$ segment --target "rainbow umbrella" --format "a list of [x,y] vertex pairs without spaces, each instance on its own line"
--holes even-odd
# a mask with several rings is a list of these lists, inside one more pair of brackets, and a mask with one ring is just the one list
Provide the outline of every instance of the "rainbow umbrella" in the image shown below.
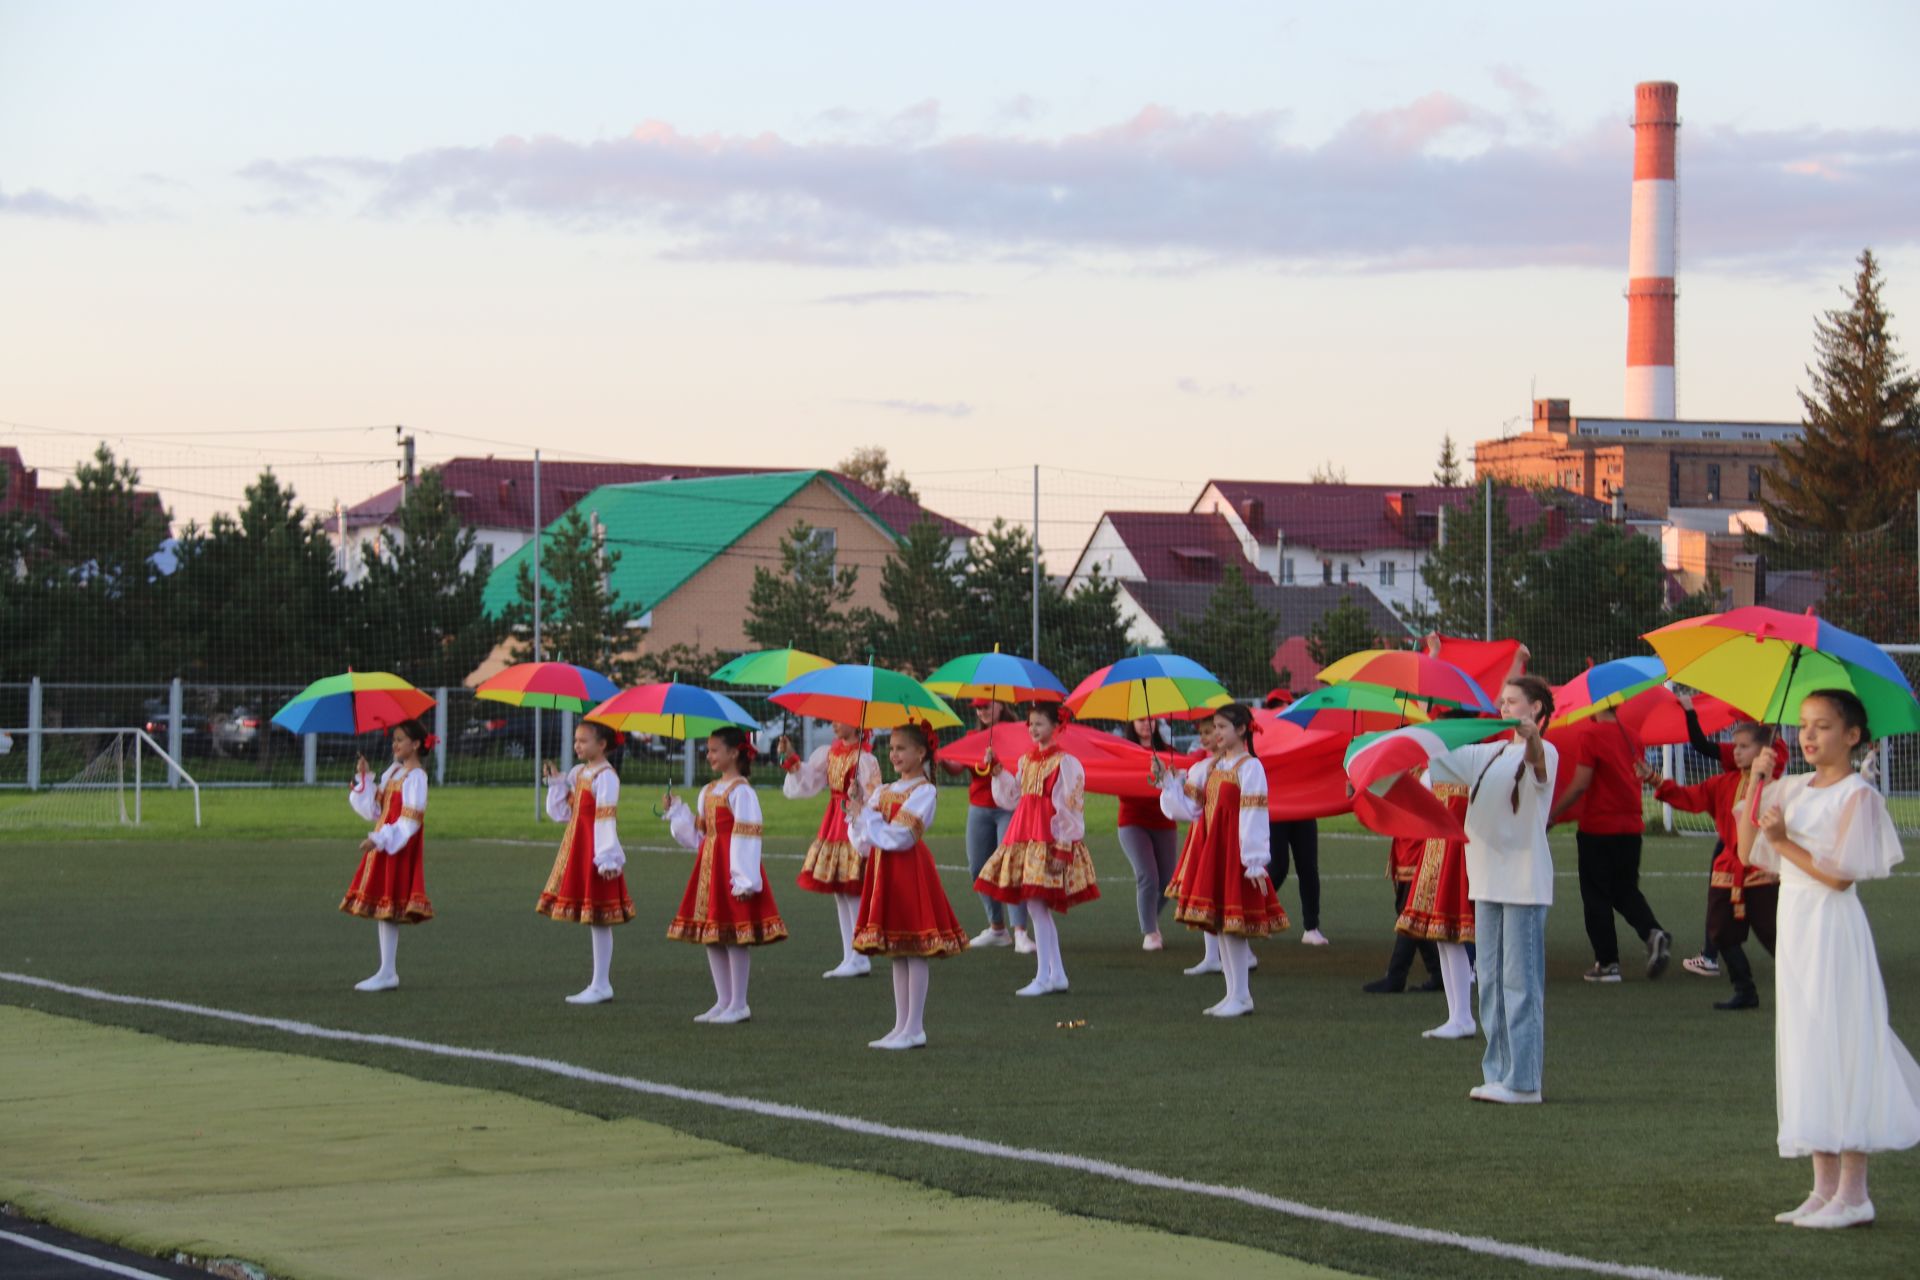
[[917,721],[933,728],[960,726],[961,720],[939,696],[905,674],[862,664],[843,664],[803,674],[770,695],[770,701],[796,714],[863,728],[891,728]]
[[309,685],[271,717],[273,723],[294,733],[361,733],[383,729],[420,716],[435,706],[435,699],[397,676],[384,672],[351,672],[323,678]]
[[1144,718],[1195,719],[1235,701],[1208,669],[1181,655],[1165,654],[1128,657],[1092,673],[1068,695],[1065,705],[1077,718],[1127,721]]
[[1328,686],[1357,681],[1386,687],[1418,700],[1467,708],[1489,715],[1498,711],[1485,692],[1465,671],[1449,662],[1409,650],[1365,650],[1346,657],[1321,670],[1316,678]]
[[703,737],[729,725],[752,731],[760,727],[755,718],[731,699],[717,692],[672,682],[646,684],[622,691],[589,711],[584,718],[624,732],[675,738]]
[[1408,695],[1386,687],[1362,682],[1351,682],[1320,688],[1296,700],[1277,713],[1278,720],[1306,729],[1358,734],[1364,732],[1393,729],[1430,719],[1429,713],[1417,700]]
[[1344,767],[1354,790],[1354,812],[1364,826],[1376,833],[1400,838],[1460,840],[1465,836],[1459,821],[1431,791],[1419,783],[1416,775],[1438,756],[1457,747],[1477,742],[1515,726],[1516,720],[1444,719],[1387,732],[1363,735],[1348,745]]
[[1747,709],[1758,709],[1763,723],[1778,723],[1797,713],[1801,699],[1821,688],[1846,688],[1855,693],[1866,707],[1871,733],[1877,738],[1899,733],[1920,731],[1920,705],[1905,674],[1879,646],[1812,614],[1797,615],[1757,605],[1671,623],[1644,636],[1664,662],[1673,679]]
[[830,660],[798,649],[784,648],[743,654],[726,663],[709,677],[722,683],[743,686],[776,687],[784,685],[803,674],[835,665]]
[[583,712],[618,694],[618,686],[608,677],[584,667],[556,661],[519,663],[482,682],[474,691],[477,698],[523,707]]
[[1667,668],[1660,659],[1636,656],[1613,660],[1593,666],[1554,692],[1555,717],[1549,727],[1557,728],[1589,718],[1605,710],[1614,709],[1655,689],[1662,688],[1667,678]]
[[1001,653],[997,647],[993,652],[963,655],[945,663],[922,682],[930,691],[950,697],[982,698],[1002,702],[1061,702],[1069,691],[1052,673],[1039,663],[1017,655]]

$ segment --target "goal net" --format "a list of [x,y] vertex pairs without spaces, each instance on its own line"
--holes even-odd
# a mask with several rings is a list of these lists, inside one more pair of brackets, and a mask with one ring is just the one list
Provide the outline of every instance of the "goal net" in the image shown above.
[[[76,772],[36,791],[0,799],[0,830],[53,827],[114,827],[133,823],[128,793],[131,788],[129,739],[133,731],[111,731],[63,742],[49,752],[43,768],[64,757],[83,760]],[[21,750],[20,735],[15,735],[14,750]]]

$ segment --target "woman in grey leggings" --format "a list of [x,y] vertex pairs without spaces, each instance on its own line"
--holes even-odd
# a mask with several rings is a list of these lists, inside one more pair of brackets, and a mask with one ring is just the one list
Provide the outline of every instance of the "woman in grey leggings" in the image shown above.
[[[1119,797],[1118,832],[1120,847],[1131,864],[1135,879],[1137,910],[1143,938],[1143,951],[1160,951],[1164,945],[1157,921],[1165,902],[1166,887],[1176,867],[1178,856],[1177,825],[1161,811],[1158,795],[1144,798],[1125,796]],[[1122,733],[1128,740],[1168,756],[1173,752],[1158,720],[1137,719]]]

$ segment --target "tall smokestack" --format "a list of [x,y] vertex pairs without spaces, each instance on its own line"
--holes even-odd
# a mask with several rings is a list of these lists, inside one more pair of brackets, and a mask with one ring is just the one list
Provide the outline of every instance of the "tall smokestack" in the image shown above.
[[1625,413],[1628,418],[1671,419],[1675,416],[1674,333],[1676,210],[1675,156],[1677,128],[1677,85],[1670,82],[1642,82],[1635,89],[1635,157],[1630,236],[1628,300],[1629,305]]

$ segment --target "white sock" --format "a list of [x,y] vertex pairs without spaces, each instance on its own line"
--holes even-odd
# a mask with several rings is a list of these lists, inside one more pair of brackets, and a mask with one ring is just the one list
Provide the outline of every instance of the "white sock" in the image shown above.
[[380,966],[377,976],[383,978],[392,978],[397,976],[397,946],[399,935],[399,927],[393,921],[376,921]]
[[730,971],[732,996],[729,1008],[736,1010],[747,1008],[751,961],[751,950],[744,946],[728,946],[726,951],[728,967]]
[[1448,1025],[1458,1028],[1471,1028],[1475,1026],[1472,1002],[1472,973],[1465,944],[1440,942],[1437,946],[1441,962],[1442,978],[1449,1012]]
[[1027,904],[1035,942],[1038,963],[1036,979],[1048,985],[1061,985],[1067,981],[1061,957],[1057,923],[1051,907],[1036,898]]
[[610,990],[610,968],[613,946],[613,931],[611,926],[590,926],[590,932],[593,967],[592,987],[599,990]]
[[924,1014],[929,982],[929,964],[925,957],[911,957],[895,962],[896,973],[904,966],[906,973],[908,1005],[904,1034],[910,1038],[924,1035]]
[[710,945],[703,948],[706,952],[716,996],[715,1006],[710,1012],[716,1013],[724,1011],[731,1006],[733,988],[727,948],[717,945]]
[[853,945],[860,903],[859,897],[842,894],[834,894],[838,922],[843,948],[843,964],[854,964],[857,958]]

